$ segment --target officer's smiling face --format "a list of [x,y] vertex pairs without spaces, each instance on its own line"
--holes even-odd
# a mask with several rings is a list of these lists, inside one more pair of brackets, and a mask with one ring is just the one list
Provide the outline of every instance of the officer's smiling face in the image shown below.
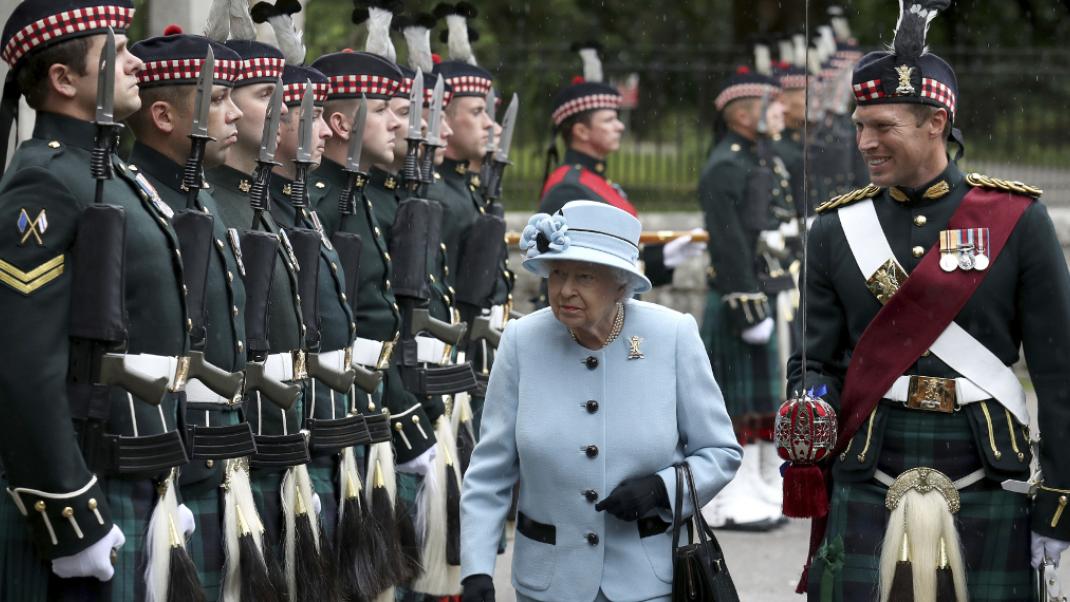
[[554,317],[578,334],[580,331],[595,334],[598,339],[604,339],[611,329],[615,313],[615,305],[623,297],[624,285],[618,282],[610,268],[602,265],[578,261],[558,260],[552,262],[548,279],[548,298]]
[[919,121],[913,105],[901,103],[861,106],[856,109],[853,116],[856,127],[856,142],[867,164],[872,182],[881,187],[895,186],[918,187],[931,180],[942,171],[946,162],[942,161],[946,147],[943,141],[943,127],[946,122],[945,113],[938,111],[930,118]]

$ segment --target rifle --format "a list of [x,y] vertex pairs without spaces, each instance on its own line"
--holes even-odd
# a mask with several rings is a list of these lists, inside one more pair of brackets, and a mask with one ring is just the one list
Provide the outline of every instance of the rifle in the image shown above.
[[268,302],[280,243],[278,236],[268,230],[263,222],[263,211],[270,212],[268,187],[272,168],[280,164],[275,160],[277,133],[281,115],[283,83],[278,77],[269,104],[254,175],[254,182],[249,191],[249,201],[254,211],[254,219],[250,229],[241,231],[240,248],[244,258],[246,299],[245,325],[249,360],[245,368],[245,386],[247,391],[258,391],[271,402],[282,409],[290,409],[302,391],[299,385],[279,381],[266,375],[264,363],[270,353],[270,346],[267,335],[269,310]]
[[226,372],[204,360],[204,350],[207,344],[206,306],[207,298],[207,280],[213,240],[213,217],[197,208],[196,198],[203,183],[203,159],[205,146],[211,138],[208,134],[208,118],[211,101],[215,60],[213,51],[210,46],[201,67],[196,88],[194,116],[190,134],[191,146],[183,172],[183,187],[187,193],[187,206],[172,217],[172,226],[178,238],[183,260],[183,274],[187,290],[187,306],[193,327],[190,332],[191,350],[189,354],[189,378],[198,380],[219,396],[232,400],[240,397],[243,379],[242,372]]
[[[341,267],[346,283],[346,295],[352,311],[356,315],[357,307],[360,261],[363,244],[362,238],[357,234],[345,232],[345,225],[349,217],[356,213],[357,199],[361,194],[367,182],[367,175],[361,168],[362,141],[366,123],[367,111],[367,98],[362,94],[361,100],[355,113],[343,171],[348,175],[338,201],[342,227],[332,235],[332,240],[341,262]],[[363,393],[372,394],[377,390],[382,381],[382,373],[376,370],[370,370],[359,364],[350,361],[346,363],[354,372],[354,383]]]

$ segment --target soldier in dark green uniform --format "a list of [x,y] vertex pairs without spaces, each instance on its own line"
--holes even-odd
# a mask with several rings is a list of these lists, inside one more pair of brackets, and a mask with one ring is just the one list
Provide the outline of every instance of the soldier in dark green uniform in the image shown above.
[[[550,171],[557,156],[556,140],[552,142],[549,152],[546,177],[543,185],[538,212],[552,214],[568,202],[575,200],[593,200],[613,205],[638,217],[638,212],[621,187],[606,177],[607,157],[619,149],[625,126],[618,115],[622,97],[615,87],[603,81],[602,65],[598,55],[601,48],[596,42],[573,45],[583,59],[584,75],[558,92],[553,102],[552,119],[555,135],[560,134],[566,146],[565,158],[561,165]],[[672,283],[674,269],[688,258],[701,255],[706,244],[691,241],[690,237],[684,235],[664,245],[645,245],[642,254],[644,269],[654,287]],[[541,295],[539,305],[545,305],[545,298]]]
[[[1070,427],[1070,392],[1065,385],[1070,334],[1070,275],[1055,231],[1036,188],[974,174],[964,175],[948,156],[948,142],[959,140],[953,126],[960,99],[952,66],[925,49],[925,31],[941,4],[920,1],[902,12],[891,50],[868,53],[853,71],[857,141],[874,183],[823,204],[809,236],[806,355],[796,352],[789,365],[789,391],[823,386],[840,423],[837,443],[829,452],[832,482],[827,516],[814,521],[808,583],[800,584],[812,600],[884,600],[891,588],[916,592],[921,581],[897,583],[897,560],[929,583],[918,599],[934,599],[935,583],[944,578],[949,600],[1035,600],[1030,562],[1056,561],[1070,543],[1070,521],[1064,511],[1070,491],[1070,470],[1062,439]],[[1022,348],[1037,397],[1040,475],[1030,479],[1031,448],[1025,394],[1012,368]]]
[[777,79],[782,91],[780,97],[781,103],[784,107],[784,130],[773,143],[776,154],[782,158],[791,177],[792,196],[795,202],[795,210],[801,216],[804,211],[803,136],[806,114],[807,72],[804,65],[805,53],[802,57],[796,56],[792,40],[784,40],[781,45],[781,61],[777,63],[774,75]]
[[[208,114],[207,133],[214,141],[207,144],[204,155],[205,167],[221,165],[237,134],[236,123],[243,115],[229,97],[240,63],[240,56],[226,47],[201,36],[174,34],[139,41],[130,50],[146,64],[138,76],[142,107],[127,120],[137,139],[130,158],[130,169],[143,175],[156,189],[164,203],[176,214],[186,209],[188,195],[183,182],[183,166],[191,151],[190,126],[194,117],[197,76],[210,46],[215,54],[215,70]],[[242,372],[246,362],[243,270],[237,233],[229,231],[221,218],[218,204],[206,188],[198,192],[195,209],[213,216],[212,242],[205,293],[207,334],[201,341],[193,340],[193,348],[204,352],[205,361],[228,373]],[[182,471],[180,488],[184,502],[192,509],[200,527],[190,540],[190,552],[209,600],[219,596],[224,560],[221,503],[227,456],[191,446],[191,464]],[[222,427],[240,424],[241,379],[235,391],[215,391],[208,383],[191,377],[187,384],[184,417],[186,426]],[[247,427],[244,436],[249,453],[255,449]]]
[[775,489],[761,477],[761,452],[775,452],[771,445],[758,445],[772,440],[772,421],[780,401],[783,379],[775,333],[775,295],[794,284],[781,263],[786,253],[778,209],[794,216],[788,177],[773,154],[764,128],[784,110],[777,99],[779,87],[774,79],[742,67],[723,86],[715,101],[723,131],[704,169],[699,185],[699,198],[710,236],[709,292],[702,330],[718,381],[724,391],[729,413],[746,452],[738,475],[705,511],[713,525],[749,529],[766,529],[777,525],[781,513]]
[[[268,106],[284,64],[282,53],[274,46],[250,40],[230,40],[225,45],[241,55],[242,63],[231,98],[244,115],[237,123],[238,138],[227,154],[225,163],[206,172],[219,212],[218,216],[228,228],[247,229],[254,224],[254,214],[249,198]],[[285,244],[280,243],[268,296],[268,357],[264,360],[265,372],[270,378],[307,387],[307,376],[303,371],[304,328],[301,318],[295,259]],[[288,443],[292,451],[287,461],[280,461],[266,453],[253,458],[250,476],[254,496],[260,510],[268,541],[279,546],[274,552],[276,559],[282,559],[281,538],[283,518],[280,502],[280,488],[284,470],[295,464],[293,457],[307,458],[307,442],[301,437]],[[297,434],[301,429],[303,404],[300,398],[289,408],[281,407],[264,395],[256,392],[246,392],[245,413],[256,436],[270,438]],[[262,212],[256,228],[280,235],[280,229],[270,212]],[[260,439],[260,447],[265,448],[269,440]],[[279,111],[288,110],[283,103]]]
[[[0,388],[8,418],[0,428],[0,451],[9,495],[0,499],[2,519],[0,597],[6,600],[34,600],[71,595],[120,600],[144,599],[144,536],[157,495],[156,484],[185,459],[181,438],[175,433],[180,384],[176,368],[187,349],[186,317],[178,242],[152,186],[109,151],[103,157],[114,167],[114,177],[104,182],[103,201],[125,211],[125,288],[119,292],[125,305],[125,345],[117,348],[128,366],[169,382],[169,392],[160,399],[143,399],[118,386],[98,385],[101,375],[86,370],[101,348],[96,342],[72,337],[72,284],[80,276],[73,252],[81,216],[94,203],[95,181],[90,172],[90,156],[98,130],[93,124],[99,62],[108,27],[116,32],[114,116],[121,120],[139,108],[135,75],[144,65],[126,49],[125,31],[134,13],[131,3],[121,0],[108,3],[64,0],[22,3],[13,10],[0,38],[0,54],[14,69],[4,98],[17,98],[20,91],[37,113],[33,137],[19,148],[0,183],[0,214],[12,230],[0,243],[0,302],[11,319],[4,321]],[[120,435],[126,443],[157,442],[158,459],[127,454],[118,448]],[[173,516],[179,532],[192,528],[192,523]],[[140,463],[144,470],[120,470],[121,463]]]

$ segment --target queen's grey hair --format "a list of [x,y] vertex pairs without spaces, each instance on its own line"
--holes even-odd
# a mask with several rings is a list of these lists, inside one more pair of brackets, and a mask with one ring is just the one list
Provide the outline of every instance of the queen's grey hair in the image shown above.
[[616,283],[623,286],[622,296],[619,301],[626,301],[634,297],[635,293],[635,285],[633,277],[629,272],[621,268],[611,266],[607,266]]

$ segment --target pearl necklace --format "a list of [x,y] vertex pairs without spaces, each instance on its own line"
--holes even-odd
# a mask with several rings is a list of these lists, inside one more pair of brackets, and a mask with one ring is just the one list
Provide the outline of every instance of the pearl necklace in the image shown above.
[[[613,325],[610,334],[605,340],[600,348],[604,348],[613,342],[620,334],[622,330],[624,319],[624,308],[623,303],[617,302],[617,310]],[[579,340],[571,328],[568,329],[570,335],[575,342],[579,343]]]

